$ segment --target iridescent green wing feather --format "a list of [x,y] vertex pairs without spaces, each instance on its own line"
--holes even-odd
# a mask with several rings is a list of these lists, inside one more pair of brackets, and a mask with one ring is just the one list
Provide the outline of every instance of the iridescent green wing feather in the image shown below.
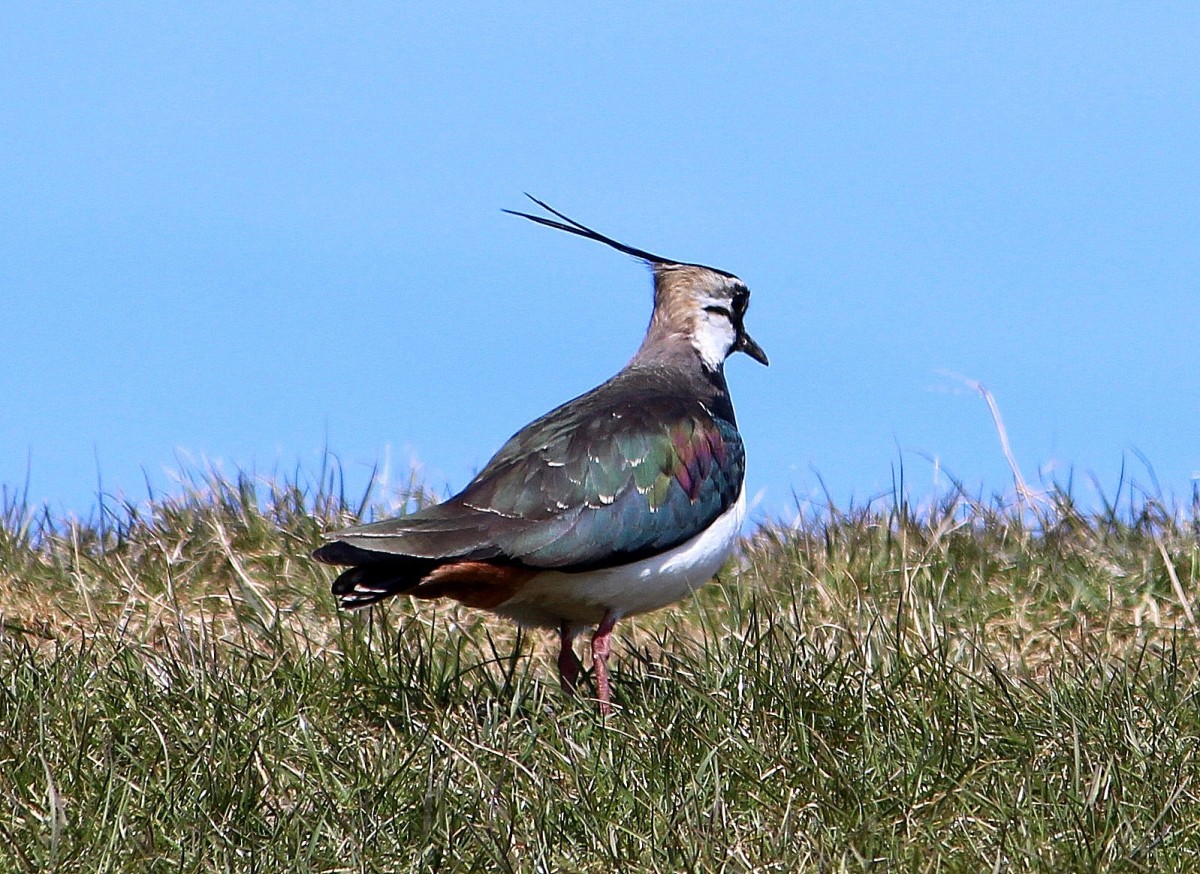
[[739,434],[731,423],[712,417],[699,402],[660,398],[653,404],[624,404],[591,412],[563,430],[557,422],[535,423],[512,439],[518,444],[507,447],[454,502],[493,516],[492,539],[504,555],[529,566],[577,570],[625,563],[675,547],[703,531],[738,499],[744,472],[744,452]]
[[512,437],[464,491],[444,503],[410,515],[338,532],[337,539],[352,547],[378,553],[433,559],[511,560],[529,566],[574,571],[626,563],[670,549],[703,531],[736,502],[742,488],[745,450],[731,417],[714,416],[702,401],[673,392],[630,391],[618,378],[538,419]]

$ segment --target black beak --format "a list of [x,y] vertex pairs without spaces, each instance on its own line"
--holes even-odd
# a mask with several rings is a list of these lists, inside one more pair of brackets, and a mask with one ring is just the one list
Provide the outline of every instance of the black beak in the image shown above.
[[734,347],[735,351],[742,351],[758,362],[765,366],[769,366],[769,361],[767,355],[759,345],[744,330],[739,333],[738,339]]

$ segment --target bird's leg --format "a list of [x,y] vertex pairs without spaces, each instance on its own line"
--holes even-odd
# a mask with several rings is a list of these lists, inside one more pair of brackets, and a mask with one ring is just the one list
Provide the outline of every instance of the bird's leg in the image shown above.
[[619,616],[613,611],[608,611],[593,636],[592,645],[593,668],[595,673],[600,712],[604,715],[608,715],[612,713],[611,700],[611,687],[607,665],[607,660],[611,651],[611,634]]
[[573,640],[579,631],[564,621],[560,627],[560,652],[558,658],[558,665],[561,689],[568,694],[575,694],[578,678],[583,666],[573,649]]

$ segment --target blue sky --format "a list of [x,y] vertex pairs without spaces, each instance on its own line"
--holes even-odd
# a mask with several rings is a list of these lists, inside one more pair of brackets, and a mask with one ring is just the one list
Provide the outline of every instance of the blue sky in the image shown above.
[[102,487],[134,499],[172,487],[172,470],[202,461],[266,475],[316,468],[327,444],[354,481],[380,461],[398,482],[412,463],[435,489],[456,491],[518,426],[613,374],[637,347],[649,313],[650,277],[632,259],[502,214],[530,191],[583,222],[640,248],[737,272],[754,291],[747,325],[772,358],[769,370],[739,355],[726,368],[750,455],[749,483],[760,513],[785,516],[826,487],[839,502],[889,491],[898,464],[915,498],[946,486],[945,470],[985,495],[1012,485],[985,403],[954,375],[979,380],[995,394],[1026,478],[1074,478],[1085,499],[1093,476],[1111,494],[1122,471],[1149,488],[1148,458],[1164,491],[1186,498],[1200,469],[1200,12],[1193,4],[476,4],[144,4],[8,4],[0,12],[0,301],[5,352],[0,370],[0,481],[59,511],[87,514]]

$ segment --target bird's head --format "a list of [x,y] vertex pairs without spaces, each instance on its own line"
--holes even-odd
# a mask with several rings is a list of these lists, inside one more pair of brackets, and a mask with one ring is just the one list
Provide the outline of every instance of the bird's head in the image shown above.
[[687,338],[708,370],[718,370],[730,354],[740,350],[765,366],[769,363],[766,354],[747,332],[744,325],[744,318],[749,302],[750,292],[742,280],[730,273],[699,265],[667,262],[652,264],[655,280],[655,308],[646,342],[657,341],[664,337],[681,335]]
[[750,293],[744,282],[733,274],[703,265],[675,261],[617,242],[569,218],[531,195],[526,196],[562,221],[510,210],[504,211],[544,225],[598,241],[645,262],[654,274],[654,311],[639,356],[651,355],[658,349],[676,345],[681,341],[689,342],[705,368],[713,371],[721,369],[726,358],[734,352],[742,351],[765,366],[769,363],[767,355],[746,331],[744,324]]

